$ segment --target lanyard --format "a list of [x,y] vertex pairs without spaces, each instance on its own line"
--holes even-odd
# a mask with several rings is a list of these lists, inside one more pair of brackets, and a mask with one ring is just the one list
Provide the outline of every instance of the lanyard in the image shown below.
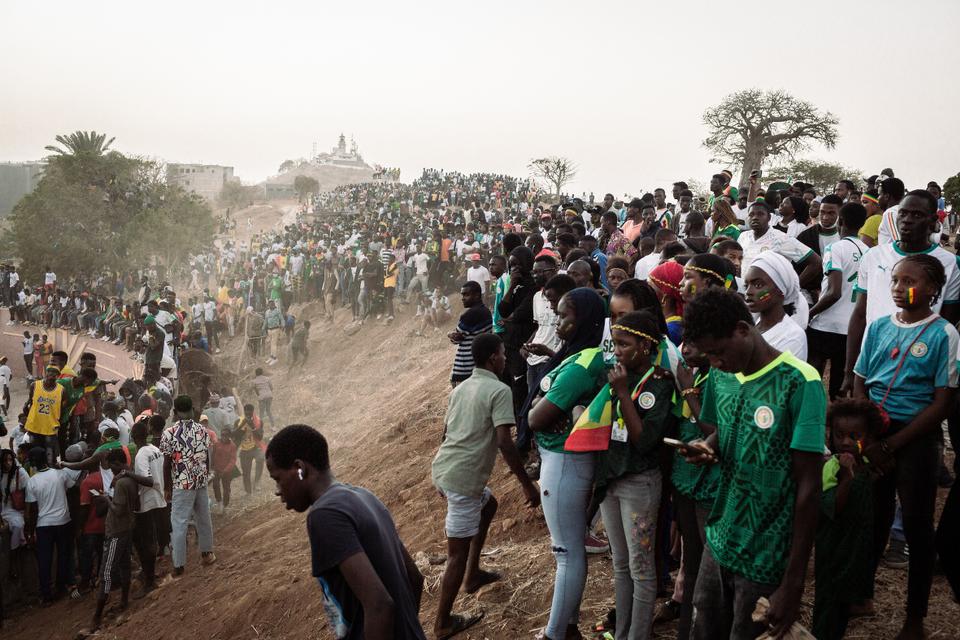
[[[648,380],[655,370],[655,366],[651,366],[647,372],[643,375],[631,393],[631,397],[632,401],[636,402],[641,393],[646,381]],[[620,411],[620,403],[619,398],[616,397],[611,386],[611,395],[614,396],[614,413],[616,421],[621,424],[624,422]]]

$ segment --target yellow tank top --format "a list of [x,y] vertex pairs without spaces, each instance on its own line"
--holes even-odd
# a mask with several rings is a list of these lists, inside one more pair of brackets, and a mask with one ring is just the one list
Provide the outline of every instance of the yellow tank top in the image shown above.
[[62,404],[63,388],[60,384],[56,384],[54,390],[49,391],[44,388],[42,379],[34,383],[33,401],[25,423],[26,431],[40,435],[47,436],[57,434]]

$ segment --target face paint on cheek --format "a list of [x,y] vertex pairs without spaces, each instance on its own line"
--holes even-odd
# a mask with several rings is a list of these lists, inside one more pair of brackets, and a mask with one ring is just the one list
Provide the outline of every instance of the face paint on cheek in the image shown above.
[[690,294],[692,295],[696,294],[697,288],[695,283],[690,283],[688,289]]
[[908,304],[915,304],[916,294],[916,287],[909,287],[907,292],[908,294]]
[[770,298],[771,294],[769,290],[764,290],[758,293],[758,301],[762,301],[761,302],[765,301]]

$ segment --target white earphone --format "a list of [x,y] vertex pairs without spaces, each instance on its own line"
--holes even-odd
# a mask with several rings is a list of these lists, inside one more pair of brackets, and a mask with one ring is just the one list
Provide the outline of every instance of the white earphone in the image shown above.
[[303,470],[302,468],[298,468],[298,477],[301,481],[304,479]]

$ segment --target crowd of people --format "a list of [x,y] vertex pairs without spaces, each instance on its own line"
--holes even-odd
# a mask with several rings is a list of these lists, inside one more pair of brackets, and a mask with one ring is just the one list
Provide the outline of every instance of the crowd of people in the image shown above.
[[[314,568],[335,637],[425,638],[418,617],[423,581],[383,504],[370,492],[335,481],[324,437],[310,427],[295,424],[268,438],[259,417],[272,418],[269,372],[288,343],[290,366],[306,361],[310,322],[297,319],[311,303],[313,320],[392,323],[402,312],[419,320],[412,333],[440,335],[455,315],[449,297],[458,290],[463,311],[445,337],[456,347],[449,370],[452,392],[431,479],[445,499],[448,555],[433,630],[437,638],[452,638],[480,620],[453,610],[460,589],[472,593],[502,577],[479,566],[486,536],[499,506],[488,485],[498,450],[532,508],[541,506],[557,565],[548,621],[539,638],[578,638],[588,552],[612,555],[614,607],[597,631],[619,640],[651,637],[653,626],[676,618],[680,639],[782,637],[798,622],[811,554],[815,556],[813,636],[842,639],[851,617],[872,614],[874,578],[881,563],[909,571],[901,638],[922,638],[937,556],[955,595],[960,588],[960,499],[953,489],[935,528],[936,489],[953,481],[944,463],[944,421],[956,443],[960,274],[937,184],[910,191],[889,169],[859,184],[845,179],[826,195],[801,182],[762,184],[758,173],[740,190],[725,171],[711,177],[709,197],[699,198],[682,182],[629,200],[568,198],[550,205],[532,182],[499,175],[425,171],[413,184],[379,183],[346,186],[314,198],[291,223],[195,258],[186,306],[165,285],[138,297],[114,316],[53,298],[20,299],[20,279],[0,278],[13,321],[69,328],[127,344],[144,358],[143,384],[114,398],[106,392],[89,357],[76,372],[25,334],[23,356],[39,367],[18,429],[26,441],[3,457],[4,522],[21,520],[19,542],[35,540],[45,598],[92,583],[89,561],[58,566],[56,590],[50,579],[51,549],[64,541],[65,511],[39,525],[33,505],[78,482],[75,469],[99,473],[101,486],[79,523],[100,512],[107,521],[95,624],[115,578],[126,602],[130,563],[111,559],[137,552],[146,585],[153,585],[149,558],[172,531],[173,573],[183,570],[186,549],[178,539],[193,514],[205,563],[214,561],[206,483],[213,484],[217,503],[229,503],[231,477],[242,474],[248,494],[266,467],[287,507],[306,512]],[[196,408],[187,396],[172,400],[182,348],[218,349],[220,334],[239,336],[258,367],[254,384],[260,412],[223,392]],[[143,525],[133,497],[170,492],[147,510],[168,510]],[[138,463],[143,450],[162,471]],[[751,615],[765,598],[765,614]]]

